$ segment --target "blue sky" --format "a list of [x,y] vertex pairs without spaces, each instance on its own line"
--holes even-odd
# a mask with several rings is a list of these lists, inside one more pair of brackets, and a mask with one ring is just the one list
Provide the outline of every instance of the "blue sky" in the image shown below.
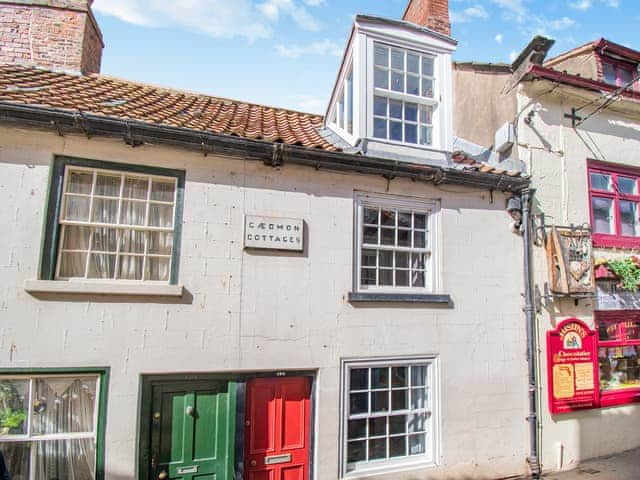
[[[102,70],[103,74],[241,100],[323,114],[355,13],[364,13],[399,19],[408,0],[95,0],[94,9],[106,42]],[[637,34],[640,15],[639,0],[450,0],[453,28],[452,35],[460,42],[454,59],[499,62],[509,62],[536,33],[557,39],[552,55],[601,37],[638,49],[640,45]]]

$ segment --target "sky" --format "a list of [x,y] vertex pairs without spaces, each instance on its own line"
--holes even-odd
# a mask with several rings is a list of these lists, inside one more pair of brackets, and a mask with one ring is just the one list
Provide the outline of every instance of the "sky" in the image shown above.
[[[362,13],[397,19],[401,18],[408,0],[95,0],[93,8],[105,40],[102,74],[158,85],[262,104],[322,114],[328,101],[355,14]],[[459,42],[454,61],[511,62],[534,35],[540,34],[556,39],[551,56],[602,37],[639,50],[640,0],[450,0],[452,35]]]

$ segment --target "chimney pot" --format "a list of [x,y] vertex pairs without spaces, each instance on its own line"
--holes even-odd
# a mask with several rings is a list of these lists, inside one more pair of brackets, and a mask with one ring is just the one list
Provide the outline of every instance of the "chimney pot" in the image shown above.
[[451,29],[449,11],[448,0],[409,0],[406,10],[402,20],[428,28],[448,36],[451,34]]

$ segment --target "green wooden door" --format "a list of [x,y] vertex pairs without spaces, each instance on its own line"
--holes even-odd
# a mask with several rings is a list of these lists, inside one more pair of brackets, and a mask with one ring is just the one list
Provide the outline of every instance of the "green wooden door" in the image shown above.
[[156,384],[153,388],[151,431],[151,480],[233,480],[234,476],[235,411],[236,391],[236,383],[223,381],[196,381]]

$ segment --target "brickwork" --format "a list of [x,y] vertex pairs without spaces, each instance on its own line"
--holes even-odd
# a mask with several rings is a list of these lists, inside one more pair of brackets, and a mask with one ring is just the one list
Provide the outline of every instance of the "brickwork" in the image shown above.
[[88,73],[99,73],[103,46],[101,33],[90,11],[90,4],[87,0],[0,1],[0,63],[13,63]]
[[410,0],[404,15],[403,20],[426,27],[449,36],[451,31],[449,12],[448,0]]

